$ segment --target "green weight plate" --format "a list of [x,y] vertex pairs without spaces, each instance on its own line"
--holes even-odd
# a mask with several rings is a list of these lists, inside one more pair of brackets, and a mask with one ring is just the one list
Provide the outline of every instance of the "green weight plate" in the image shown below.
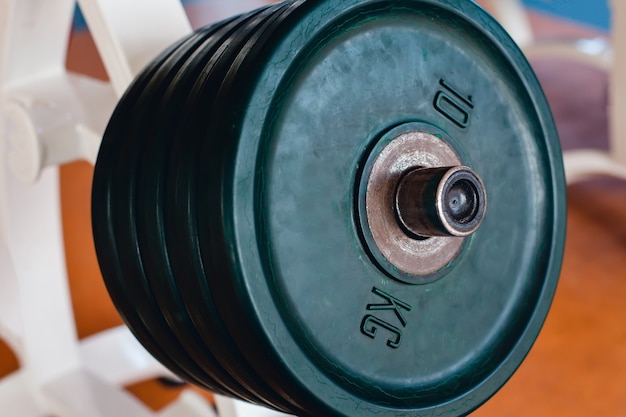
[[[199,46],[191,57],[180,65],[180,69],[166,90],[157,109],[151,117],[152,123],[137,121],[146,131],[146,135],[136,135],[133,139],[145,150],[141,156],[137,197],[137,212],[142,214],[137,221],[138,240],[147,279],[160,309],[173,333],[193,359],[214,378],[242,398],[289,412],[278,396],[266,387],[259,387],[233,370],[220,355],[221,365],[216,361],[214,351],[219,354],[223,351],[214,347],[220,340],[205,328],[199,332],[195,329],[181,297],[168,255],[170,250],[165,246],[166,224],[172,216],[164,216],[163,209],[167,201],[172,201],[164,194],[165,179],[172,169],[167,162],[174,144],[185,142],[186,135],[176,133],[180,125],[186,126],[187,121],[184,103],[193,90],[193,86],[200,77],[209,74],[214,82],[218,83],[233,57],[247,41],[253,29],[266,22],[271,22],[273,18],[284,6],[280,5],[260,10],[243,20],[238,20],[228,27],[229,36],[222,41]],[[190,275],[186,272],[180,274],[182,286],[188,286]],[[173,257],[184,260],[183,265],[188,265],[189,256],[185,254]],[[211,321],[211,316],[202,316],[202,322]],[[175,230],[181,228],[179,224],[169,224]],[[174,153],[173,161],[178,163],[178,154]],[[180,242],[175,242],[174,247],[180,247]],[[147,137],[149,141],[141,140]]]
[[[204,207],[195,212],[194,207],[197,193],[207,196],[219,195],[219,190],[213,190],[212,179],[219,177],[202,169],[206,168],[219,170],[223,169],[223,161],[220,155],[224,142],[228,137],[219,131],[223,124],[220,111],[222,106],[227,102],[232,91],[240,87],[239,81],[247,76],[241,72],[247,68],[243,63],[255,65],[255,59],[258,46],[263,44],[268,36],[280,28],[286,19],[293,18],[293,14],[298,11],[303,1],[289,2],[290,7],[276,23],[264,28],[259,28],[256,35],[240,53],[225,77],[216,99],[212,97],[213,92],[203,92],[199,101],[191,103],[195,113],[191,118],[198,122],[189,128],[190,134],[201,139],[199,143],[207,152],[202,155],[211,156],[189,164],[181,162],[182,166],[198,166],[203,174],[199,175],[194,171],[184,174],[184,181],[189,181],[187,193],[191,210],[184,213],[190,222],[191,230],[185,232],[197,239],[210,238],[203,223]],[[202,294],[218,294],[213,296],[214,303],[219,306],[221,299],[220,290],[225,280],[230,279],[230,271],[214,270],[214,259],[224,256],[221,247],[212,247],[212,243],[204,240],[205,248],[210,247],[202,255],[202,269],[209,271],[207,282],[208,287],[202,291],[192,292],[189,304],[194,304],[194,308],[207,309],[203,305]],[[242,352],[245,357],[251,353],[255,355],[255,345],[235,344],[235,350],[229,350],[226,354],[237,368],[248,360],[239,358],[237,352]],[[260,377],[294,407],[301,408],[299,404],[287,394],[281,384],[276,384],[271,372],[264,371]],[[231,306],[227,305],[219,310],[221,317],[232,315]],[[207,104],[205,96],[216,103],[211,106]],[[225,333],[223,340],[231,340],[230,335]],[[306,411],[298,410],[296,415],[305,415]],[[189,153],[195,158],[199,153],[195,151]],[[234,368],[235,373],[243,370]],[[200,229],[195,225],[196,222],[200,224]],[[227,332],[233,332],[229,327]],[[249,376],[249,370],[244,370]]]
[[[290,413],[296,412],[296,406],[277,396],[249,366],[230,337],[228,329],[224,326],[221,315],[214,306],[211,286],[222,281],[220,276],[206,276],[204,266],[199,258],[196,226],[195,197],[197,182],[198,163],[205,164],[211,161],[197,161],[194,157],[205,140],[208,145],[214,144],[216,149],[222,138],[218,136],[212,137],[207,126],[211,125],[210,112],[222,104],[214,98],[219,92],[223,92],[230,79],[232,59],[223,57],[221,53],[215,53],[191,90],[186,104],[182,109],[183,117],[179,119],[178,127],[173,136],[184,140],[176,140],[172,145],[164,195],[171,196],[165,203],[165,223],[166,237],[173,273],[178,281],[178,286],[188,312],[207,344],[230,372],[240,378],[249,389],[275,404],[273,408]],[[251,24],[249,28],[243,32],[254,36],[245,43],[238,54],[246,55],[250,45],[256,44],[258,37],[286,18],[298,6],[284,2],[284,6],[276,10],[274,16],[260,25]],[[208,138],[197,133],[201,131],[207,131]]]
[[[487,400],[510,377],[532,346],[547,313],[558,279],[565,234],[565,185],[557,135],[543,93],[524,56],[496,23],[471,1],[433,0],[396,1],[386,0],[308,1],[243,59],[220,106],[209,116],[220,124],[211,126],[211,134],[221,138],[219,147],[207,142],[198,155],[197,230],[207,274],[222,279],[211,288],[223,319],[249,364],[280,394],[302,406],[306,415],[351,416],[465,415]],[[419,286],[395,276],[373,255],[359,208],[363,168],[390,131],[415,123],[445,133],[447,145],[484,180],[489,203],[483,224],[441,275]]]
[[[123,136],[123,124],[109,125],[107,129],[108,139],[104,139],[99,151],[98,162],[95,168],[92,191],[92,225],[96,250],[100,267],[108,290],[120,314],[138,340],[160,361],[179,376],[185,379],[201,383],[183,369],[179,365],[153,336],[142,319],[140,312],[133,308],[133,300],[128,297],[124,276],[125,272],[121,263],[115,238],[116,232],[111,213],[112,196],[110,192],[110,182],[112,174],[118,167],[113,161],[120,151],[120,146],[125,143],[109,139]],[[123,118],[132,114],[136,101],[160,67],[171,55],[186,43],[194,40],[208,32],[218,30],[221,24],[217,24],[213,27],[194,34],[191,39],[183,39],[166,50],[147,67],[133,82],[122,98],[114,113],[112,118]]]
[[[138,171],[138,161],[142,151],[135,138],[143,136],[146,120],[150,120],[158,99],[187,57],[196,48],[214,39],[218,41],[229,32],[228,24],[224,23],[200,31],[181,43],[149,70],[150,77],[144,85],[135,84],[128,92],[139,91],[137,95],[122,99],[124,104],[117,109],[105,134],[94,177],[94,234],[97,244],[97,249],[106,283],[114,301],[131,329],[148,350],[180,376],[199,385],[223,394],[236,395],[233,391],[222,386],[190,359],[165,322],[151,292],[151,288],[146,278],[137,240],[134,204]],[[108,235],[101,237],[102,228]],[[117,268],[111,272],[111,266]]]
[[264,403],[263,397],[253,394],[237,381],[236,376],[227,372],[203,342],[202,338],[195,329],[182,302],[169,264],[167,248],[165,247],[162,208],[164,200],[162,185],[167,171],[166,160],[169,155],[168,149],[173,138],[172,132],[175,127],[173,122],[181,119],[180,109],[188,93],[203,68],[207,57],[228,45],[228,49],[232,49],[233,37],[240,39],[242,31],[250,21],[266,18],[272,14],[272,10],[268,9],[253,14],[243,19],[236,20],[215,35],[214,39],[209,39],[192,50],[187,51],[188,59],[179,60],[179,68],[171,80],[154,112],[145,120],[137,120],[135,124],[140,132],[131,132],[131,138],[143,151],[138,169],[137,203],[137,239],[148,284],[169,328],[191,359],[229,391],[251,402]]

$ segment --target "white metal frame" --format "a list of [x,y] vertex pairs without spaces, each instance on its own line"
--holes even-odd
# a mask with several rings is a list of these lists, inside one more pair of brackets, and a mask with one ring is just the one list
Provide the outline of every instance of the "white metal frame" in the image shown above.
[[[61,222],[58,165],[80,159],[94,163],[106,123],[118,99],[138,71],[167,46],[190,32],[191,27],[179,0],[78,0],[110,78],[110,84],[66,71],[65,58],[76,0],[0,0],[0,337],[7,341],[18,357],[21,367],[18,371],[0,380],[0,414],[10,413],[11,417],[38,417],[42,415],[65,417],[215,417],[215,410],[194,391],[185,391],[177,401],[159,413],[152,412],[123,389],[125,385],[156,376],[173,376],[144,350],[125,327],[114,328],[81,341],[77,337],[68,286]],[[281,414],[218,396],[217,403],[220,417],[267,417]]]

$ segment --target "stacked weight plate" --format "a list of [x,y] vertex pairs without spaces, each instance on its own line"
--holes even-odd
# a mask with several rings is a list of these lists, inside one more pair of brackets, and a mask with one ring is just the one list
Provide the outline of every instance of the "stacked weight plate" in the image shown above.
[[[442,0],[303,0],[281,2],[200,30],[168,49],[139,75],[120,102],[108,126],[99,155],[93,183],[93,230],[100,266],[111,297],[133,333],[154,356],[182,378],[207,389],[299,416],[465,415],[485,401],[509,378],[532,346],[547,313],[559,274],[565,231],[565,189],[557,135],[543,94],[525,59],[501,28],[474,3]],[[490,201],[482,225],[473,235],[461,239],[448,263],[423,275],[400,270],[386,255],[373,235],[366,198],[372,166],[390,142],[416,131],[438,139],[464,164],[480,174]]]

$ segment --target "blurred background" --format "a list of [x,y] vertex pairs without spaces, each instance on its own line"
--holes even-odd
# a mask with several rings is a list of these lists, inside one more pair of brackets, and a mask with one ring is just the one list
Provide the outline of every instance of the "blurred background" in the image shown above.
[[[562,276],[552,309],[537,343],[519,370],[499,393],[473,415],[483,417],[594,416],[611,417],[626,416],[626,250],[626,183],[612,178],[595,178],[568,187],[568,232]],[[122,323],[109,299],[100,277],[91,237],[90,212],[90,193],[92,168],[88,163],[80,162],[62,166],[61,176],[65,245],[74,310],[79,337],[83,338]],[[607,72],[576,62],[553,58],[542,58],[530,60],[543,86],[554,115],[564,149],[596,148],[608,149],[608,100],[610,89]],[[603,0],[524,0],[534,35],[539,42],[552,39],[610,38],[610,8]],[[70,70],[105,79],[106,74],[82,16],[78,9],[68,51],[67,66]],[[266,3],[262,0],[191,0],[184,3],[192,25],[198,27]],[[130,391],[155,410],[163,407],[179,395],[187,386],[170,386],[157,380],[150,380],[128,387]],[[0,378],[20,368],[15,356],[0,340]]]

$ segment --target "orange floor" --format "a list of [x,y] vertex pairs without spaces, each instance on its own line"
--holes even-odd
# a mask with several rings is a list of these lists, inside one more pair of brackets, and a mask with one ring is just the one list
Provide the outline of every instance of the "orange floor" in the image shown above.
[[[560,417],[615,417],[626,415],[626,183],[610,179],[598,179],[569,187],[568,205],[569,209],[568,233],[563,271],[553,307],[537,343],[519,370],[499,393],[473,415],[483,417]],[[109,300],[99,275],[90,232],[89,205],[92,168],[86,162],[68,164],[62,168],[62,198],[67,257],[73,303],[79,336],[84,337],[122,322]],[[580,68],[581,83],[573,78],[576,88],[563,87],[561,91],[550,91],[551,83],[545,85],[566,148],[580,145],[586,138],[578,124],[586,117],[590,126],[594,126],[589,137],[595,147],[606,146],[606,113],[602,93],[607,75]],[[74,70],[105,77],[89,37],[83,34],[72,37],[68,66]],[[176,396],[180,390],[165,388],[152,380],[129,389],[153,408],[160,408]],[[536,31],[546,36],[587,34],[585,30],[538,16],[533,19]],[[563,66],[557,71],[551,63],[539,62],[537,66],[541,81],[562,82]],[[18,365],[10,352],[0,342],[0,376],[16,369]],[[193,7],[192,19],[196,26],[212,18],[212,11],[200,3]],[[592,89],[596,102],[585,105],[585,100],[593,94],[578,94],[587,86]],[[573,101],[582,101],[582,109],[571,109]]]

